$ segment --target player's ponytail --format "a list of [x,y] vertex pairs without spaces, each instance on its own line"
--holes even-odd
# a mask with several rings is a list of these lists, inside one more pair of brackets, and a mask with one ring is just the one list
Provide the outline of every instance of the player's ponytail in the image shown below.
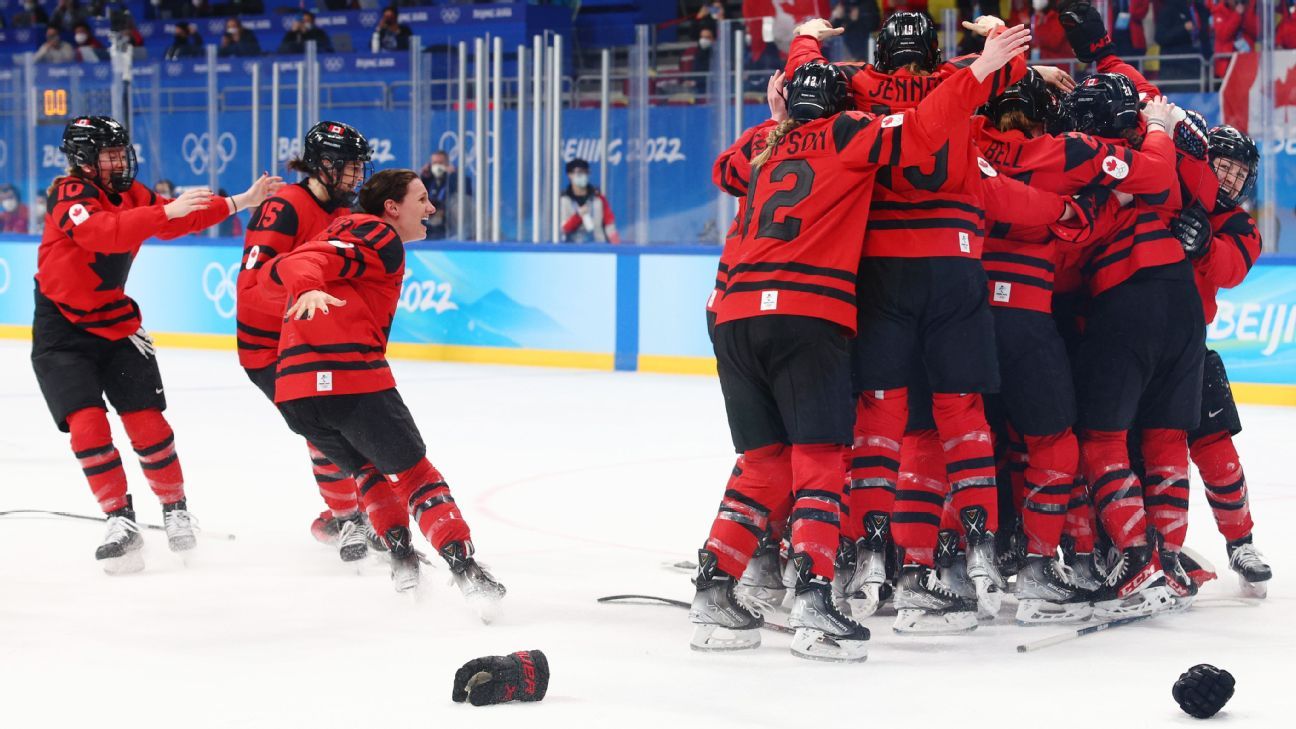
[[1000,131],[1004,132],[1016,130],[1024,132],[1030,132],[1039,126],[1039,123],[1031,120],[1024,111],[1015,109],[1007,111],[1000,115],[995,122],[996,128]]
[[782,140],[785,135],[801,123],[796,120],[790,118],[781,122],[770,130],[766,138],[765,148],[752,160],[752,166],[758,166],[763,165],[769,158],[772,154],[775,146]]

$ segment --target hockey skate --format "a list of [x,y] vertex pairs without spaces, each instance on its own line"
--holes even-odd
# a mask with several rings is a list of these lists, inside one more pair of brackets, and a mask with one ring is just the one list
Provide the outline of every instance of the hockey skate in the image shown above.
[[1037,555],[1028,555],[1024,565],[1016,577],[1016,595],[1018,602],[1016,620],[1019,625],[1027,626],[1076,623],[1086,621],[1092,616],[1093,608],[1088,599],[1088,593],[1076,586],[1068,568],[1056,558]]
[[103,542],[96,550],[95,556],[100,562],[106,573],[115,575],[139,572],[145,568],[141,552],[143,540],[139,527],[135,520],[132,497],[127,494],[125,506],[107,514],[107,531]]
[[966,567],[968,576],[974,585],[979,615],[992,619],[998,615],[1002,602],[1006,585],[999,571],[995,553],[995,533],[987,529],[987,515],[984,507],[967,507],[961,511],[960,516],[967,542]]
[[1076,551],[1074,538],[1064,535],[1061,541],[1061,549],[1063,562],[1069,570],[1075,586],[1087,592],[1093,592],[1099,589],[1105,579],[1106,573],[1100,569],[1095,553],[1091,552],[1080,553]]
[[337,543],[339,555],[343,562],[353,562],[362,560],[368,555],[368,539],[364,522],[358,513],[350,517],[339,520],[340,526]]
[[1171,599],[1162,570],[1150,545],[1128,547],[1120,552],[1103,585],[1093,596],[1094,618],[1105,620],[1147,615],[1166,610],[1171,606]]
[[834,575],[831,581],[831,593],[834,606],[838,611],[848,615],[852,614],[848,604],[849,584],[857,569],[856,545],[849,539],[845,537],[839,537],[839,545],[834,562]]
[[977,625],[975,601],[962,598],[938,579],[934,570],[927,566],[910,564],[903,567],[897,582],[894,599],[898,615],[893,627],[895,633],[919,635],[939,635],[964,633],[975,629]]
[[410,529],[404,526],[396,526],[387,530],[383,537],[390,559],[392,585],[398,593],[412,593],[417,590],[420,580],[420,568],[418,556],[412,546]]
[[172,552],[181,553],[194,549],[196,545],[195,521],[187,508],[186,500],[182,499],[171,504],[162,505],[164,528],[168,538],[168,546]]
[[1267,585],[1272,576],[1271,568],[1264,560],[1263,555],[1253,546],[1252,537],[1248,535],[1227,545],[1230,569],[1238,574],[1240,586],[1245,596],[1264,599],[1267,595]]
[[338,519],[334,517],[331,511],[326,509],[317,516],[312,523],[310,528],[312,536],[321,543],[330,546],[335,546],[337,542],[340,528]]
[[761,616],[748,607],[735,593],[735,582],[731,576],[719,571],[715,555],[708,550],[698,550],[698,572],[695,579],[696,593],[689,612],[689,619],[695,626],[690,645],[693,650],[711,652],[757,649],[761,643],[760,628],[762,624]]
[[830,582],[811,573],[811,561],[808,555],[794,554],[789,561],[794,564],[797,580],[789,624],[795,631],[791,646],[792,654],[801,658],[834,662],[861,662],[867,659],[869,631],[839,611],[834,603]]
[[498,610],[498,605],[506,593],[505,587],[500,583],[482,566],[472,557],[475,551],[471,542],[449,542],[440,551],[441,556],[449,565],[453,582],[461,591],[469,605],[484,623],[490,623],[494,618]]
[[782,567],[778,545],[766,535],[760,541],[756,551],[748,563],[744,572],[736,584],[735,593],[738,598],[751,605],[766,606],[771,610],[782,605],[787,591],[782,578]]
[[1159,555],[1166,584],[1169,592],[1170,602],[1169,609],[1176,612],[1186,610],[1194,601],[1200,588],[1195,581],[1189,576],[1180,562],[1179,553],[1172,550],[1162,548]]
[[858,621],[875,614],[883,601],[882,589],[887,577],[886,570],[886,550],[890,537],[890,516],[884,512],[868,512],[864,521],[866,535],[856,542],[856,567],[846,586],[846,602],[852,618]]

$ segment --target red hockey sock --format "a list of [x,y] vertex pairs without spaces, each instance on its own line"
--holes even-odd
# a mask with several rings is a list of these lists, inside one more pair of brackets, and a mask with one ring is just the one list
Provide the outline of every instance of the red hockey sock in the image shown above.
[[949,487],[938,433],[933,430],[911,431],[904,436],[898,484],[892,521],[892,534],[896,547],[902,550],[905,563],[934,567],[934,554]]
[[869,512],[891,513],[894,507],[901,455],[900,444],[903,438],[908,414],[908,399],[907,388],[862,392],[858,400],[851,461],[851,480],[849,509],[851,516],[851,525],[845,530],[848,535],[864,536],[864,519]]
[[359,508],[358,488],[355,479],[337,466],[312,444],[307,442],[308,449],[312,463],[312,468],[319,492],[331,511],[335,518],[347,518],[357,513]]
[[1130,468],[1126,431],[1104,431],[1088,430],[1083,433],[1080,442],[1086,479],[1090,485],[1095,510],[1107,534],[1119,549],[1146,544],[1147,523],[1141,483]]
[[127,482],[119,453],[112,443],[111,431],[105,409],[96,407],[83,409],[70,414],[67,419],[71,437],[71,446],[96,499],[105,514],[126,507]]
[[1095,546],[1094,517],[1093,505],[1088,493],[1087,483],[1082,476],[1078,476],[1073,483],[1065,524],[1065,534],[1074,541],[1075,551],[1082,554],[1093,553]]
[[1028,453],[1028,464],[1025,474],[1026,494],[1022,514],[1028,552],[1037,555],[1052,556],[1057,550],[1065,524],[1078,467],[1079,449],[1075,436],[1069,428],[1059,433],[1046,436],[1025,436]]
[[439,551],[450,542],[471,542],[470,530],[441,474],[427,459],[423,458],[417,465],[397,475],[393,481],[393,490],[401,501],[407,505],[422,534]]
[[1027,489],[1026,484],[1026,478],[1029,461],[1029,452],[1026,444],[1020,435],[1010,427],[1008,433],[1008,440],[1003,458],[1006,462],[1006,467],[1002,470],[1007,472],[1015,513],[1021,514],[1025,505]]
[[[741,576],[762,535],[767,531],[775,532],[775,519],[786,520],[791,499],[792,483],[791,448],[780,443],[748,451],[738,458],[704,548],[716,555],[719,570],[734,578]],[[780,524],[776,530],[781,533],[782,528]]]
[[1231,435],[1226,431],[1201,437],[1190,444],[1190,454],[1200,473],[1205,484],[1207,499],[1212,509],[1218,529],[1229,543],[1250,535],[1253,527],[1245,478]]
[[843,483],[841,513],[841,536],[854,542],[863,536],[862,525],[862,517],[858,519],[852,518],[851,505],[851,495],[853,451],[853,447],[844,447],[842,451],[843,471]]
[[834,444],[794,444],[791,448],[791,466],[795,500],[791,515],[791,552],[810,556],[812,574],[830,580],[834,573],[834,561],[838,546],[843,479],[841,469],[843,446]]
[[984,413],[981,396],[976,394],[933,393],[932,411],[942,445],[955,511],[960,514],[967,508],[976,506],[985,509],[987,517],[986,529],[992,532],[998,532],[998,499],[993,441]]
[[1177,551],[1183,547],[1188,525],[1189,490],[1187,434],[1182,430],[1158,429],[1143,429],[1142,434],[1142,452],[1146,469],[1144,503],[1149,517],[1169,550]]
[[150,409],[121,414],[122,422],[134,449],[138,456],[142,470],[151,488],[163,505],[172,504],[185,498],[183,475],[175,448],[173,431],[159,409]]
[[409,519],[407,509],[386,479],[373,465],[369,464],[362,468],[358,476],[358,488],[361,502],[374,530],[380,537],[385,535],[389,529],[399,526],[409,526]]

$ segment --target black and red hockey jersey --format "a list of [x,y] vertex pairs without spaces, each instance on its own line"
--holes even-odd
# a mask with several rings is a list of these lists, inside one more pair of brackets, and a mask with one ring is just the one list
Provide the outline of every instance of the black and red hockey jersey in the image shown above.
[[751,159],[759,154],[764,148],[768,133],[777,123],[773,120],[765,120],[743,132],[737,141],[719,155],[713,165],[713,181],[717,186],[737,198],[737,212],[727,231],[718,266],[715,286],[707,301],[707,311],[714,313],[724,292],[732,259],[736,252],[745,211],[746,195],[751,175]]
[[249,369],[260,369],[274,364],[277,359],[279,337],[283,311],[282,300],[269,300],[265,297],[266,289],[256,285],[258,271],[268,261],[312,239],[328,227],[331,222],[350,212],[345,206],[320,202],[309,189],[305,180],[295,185],[286,185],[254,211],[245,240],[242,265],[237,280],[237,343],[240,366]]
[[753,170],[725,292],[717,309],[717,323],[764,315],[802,315],[829,320],[854,333],[856,326],[856,283],[864,230],[870,223],[867,207],[878,168],[903,166],[928,157],[953,137],[966,138],[970,113],[985,99],[987,84],[978,83],[971,70],[963,69],[949,78],[916,109],[879,118],[855,110],[805,123],[789,131],[776,145],[769,160]]
[[282,402],[309,397],[377,392],[395,387],[395,381],[384,355],[403,280],[405,260],[403,244],[393,228],[376,216],[356,214],[340,217],[314,239],[274,258],[258,272],[257,285],[267,287],[266,297],[285,301],[285,308],[307,291],[321,290],[347,302],[344,306],[331,307],[328,315],[318,311],[313,319],[284,320],[279,340],[275,402]]
[[93,181],[77,176],[66,176],[55,181],[48,199],[44,230],[38,253],[36,280],[39,292],[51,300],[70,322],[93,334],[111,340],[125,339],[141,327],[141,314],[137,303],[125,294],[124,288],[135,257],[147,238],[174,239],[215,225],[230,215],[230,204],[226,197],[213,197],[208,206],[181,218],[168,220],[163,207],[172,200],[160,197],[137,181],[124,193],[106,190]]
[[1254,218],[1243,208],[1233,208],[1209,214],[1213,234],[1211,244],[1203,255],[1193,261],[1194,275],[1205,313],[1205,321],[1208,325],[1215,317],[1218,309],[1217,296],[1219,290],[1232,288],[1240,284],[1251,270],[1262,251],[1262,241]]

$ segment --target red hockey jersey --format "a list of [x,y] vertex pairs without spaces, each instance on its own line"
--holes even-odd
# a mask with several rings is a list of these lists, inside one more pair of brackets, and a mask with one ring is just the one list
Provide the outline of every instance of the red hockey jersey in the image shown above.
[[275,402],[282,402],[309,397],[376,392],[396,387],[385,354],[390,328],[399,299],[404,272],[404,246],[393,228],[374,215],[356,214],[338,218],[322,233],[292,251],[279,255],[259,271],[257,285],[267,287],[267,296],[291,302],[306,291],[321,290],[347,302],[344,306],[331,307],[328,315],[318,311],[312,320],[284,320],[279,341]]
[[725,242],[721,252],[714,289],[708,298],[706,307],[709,312],[715,312],[727,284],[728,272],[740,238],[741,223],[745,213],[746,194],[751,176],[751,159],[759,154],[764,149],[768,133],[777,123],[772,120],[766,120],[743,132],[737,141],[718,156],[713,166],[713,182],[723,190],[737,198],[738,210],[726,233]]
[[836,323],[853,333],[856,326],[856,281],[865,226],[871,224],[866,210],[878,168],[908,165],[926,158],[952,138],[967,138],[969,114],[984,100],[990,83],[978,83],[969,69],[954,74],[916,109],[879,118],[855,110],[802,124],[785,135],[766,162],[753,171],[725,293],[718,306],[718,323],[765,315],[797,315],[817,317]]
[[1219,290],[1232,288],[1240,284],[1248,274],[1261,253],[1262,242],[1255,220],[1242,208],[1227,209],[1210,214],[1213,235],[1210,247],[1202,256],[1192,262],[1197,287],[1201,297],[1205,314],[1205,321],[1208,325],[1215,317],[1218,309],[1217,296]]
[[334,220],[350,212],[344,205],[321,204],[303,181],[295,185],[286,185],[254,211],[245,240],[242,265],[237,279],[237,343],[240,366],[249,369],[258,369],[273,365],[277,359],[279,337],[284,307],[282,299],[270,300],[266,297],[267,288],[256,286],[259,269],[277,255],[288,252],[318,235]]
[[226,197],[214,197],[208,206],[179,219],[168,220],[163,207],[172,200],[160,197],[137,181],[124,194],[106,190],[89,180],[76,176],[58,178],[49,196],[42,240],[38,250],[36,281],[39,291],[53,302],[68,321],[104,339],[119,340],[128,337],[141,327],[141,313],[135,301],[126,295],[124,289],[131,266],[144,241],[151,237],[172,239],[213,226],[229,216],[229,203]]

